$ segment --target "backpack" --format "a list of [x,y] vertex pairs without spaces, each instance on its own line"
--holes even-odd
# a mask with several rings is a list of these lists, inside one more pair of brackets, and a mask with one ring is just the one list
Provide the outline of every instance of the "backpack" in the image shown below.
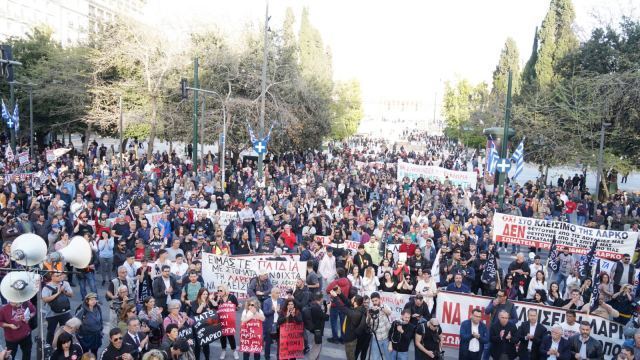
[[[68,297],[63,293],[62,293],[55,297],[55,299],[48,303],[51,309],[54,313],[59,314],[64,313],[70,310],[70,301]],[[53,293],[57,292],[57,289],[47,285],[45,286],[50,289]]]

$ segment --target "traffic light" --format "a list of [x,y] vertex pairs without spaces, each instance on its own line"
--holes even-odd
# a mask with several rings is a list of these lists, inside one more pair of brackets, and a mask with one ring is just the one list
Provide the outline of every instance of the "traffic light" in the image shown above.
[[9,62],[13,61],[12,51],[12,47],[9,45],[1,45],[0,47],[1,57],[3,61],[0,65],[0,74],[10,82],[14,81],[14,76],[13,65]]
[[184,100],[188,98],[187,79],[183,78],[182,78],[180,82],[181,88],[181,98]]

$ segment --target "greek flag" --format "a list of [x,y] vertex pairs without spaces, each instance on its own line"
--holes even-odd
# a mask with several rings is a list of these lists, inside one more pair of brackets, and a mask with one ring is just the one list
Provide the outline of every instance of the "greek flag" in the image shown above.
[[15,131],[18,131],[19,127],[19,117],[18,104],[16,103],[14,108],[13,119],[14,124],[15,128]]
[[129,202],[125,193],[124,192],[120,194],[115,203],[116,209],[121,210],[126,209],[128,206]]
[[554,272],[554,273],[558,272],[559,265],[558,252],[557,246],[556,243],[556,238],[555,234],[554,234],[550,248],[550,251],[547,263],[548,268]]
[[524,137],[514,152],[511,159],[516,164],[515,169],[515,173],[513,177],[512,178],[514,179],[518,177],[521,173],[523,171],[524,163],[524,147],[523,143],[524,141]]
[[8,122],[11,116],[9,113],[3,100],[2,101],[2,118],[6,121]]
[[255,135],[255,134],[252,129],[250,124],[247,121],[248,133],[249,131],[250,140],[252,144],[259,140],[257,138]]
[[496,166],[500,157],[496,149],[495,145],[495,141],[491,138],[490,137],[489,144],[489,152],[487,156],[486,163],[487,172],[492,173],[496,172]]
[[596,271],[594,274],[594,278],[592,290],[592,295],[590,301],[590,312],[592,312],[598,308],[599,304],[599,292],[600,278],[599,274],[600,268],[600,260],[598,260],[597,263],[596,267]]
[[272,130],[275,124],[275,123],[276,122],[272,123],[268,132],[266,136],[263,140],[266,146],[267,143],[268,144]]
[[587,255],[582,258],[578,268],[581,279],[592,276],[591,275],[592,262],[594,261],[598,240],[596,239],[592,246]]

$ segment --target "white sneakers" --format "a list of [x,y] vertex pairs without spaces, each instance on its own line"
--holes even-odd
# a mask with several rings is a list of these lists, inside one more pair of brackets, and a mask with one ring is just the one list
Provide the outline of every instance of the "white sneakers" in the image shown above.
[[[226,357],[226,350],[222,350],[222,351],[219,358],[220,360],[224,360]],[[237,350],[233,352],[233,356],[235,360],[237,360],[239,359],[239,355],[237,351]]]

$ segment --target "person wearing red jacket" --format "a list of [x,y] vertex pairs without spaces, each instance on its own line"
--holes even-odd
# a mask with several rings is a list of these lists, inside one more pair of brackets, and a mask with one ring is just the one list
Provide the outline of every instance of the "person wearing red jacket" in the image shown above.
[[29,322],[31,318],[37,316],[37,310],[31,302],[27,301],[22,303],[10,303],[5,305],[0,308],[0,325],[4,330],[4,336],[7,348],[15,356],[19,345],[22,354],[22,359],[30,359],[32,346],[31,329]]
[[[333,343],[343,343],[343,338],[342,325],[345,319],[345,314],[333,306],[330,306],[330,320],[332,336],[326,341]],[[337,293],[344,294],[348,299],[352,284],[345,276],[345,270],[342,268],[338,268],[337,271],[338,278],[330,283],[326,288],[326,294],[330,295],[331,291],[336,291]],[[336,301],[341,301],[338,297]]]
[[280,237],[284,242],[286,246],[290,249],[295,249],[296,241],[296,236],[291,230],[291,225],[287,224],[284,226],[284,230],[281,234]]
[[412,243],[411,239],[409,236],[405,236],[403,242],[400,246],[398,252],[403,253],[401,252],[407,253],[407,258],[413,257],[415,253],[416,245]]

